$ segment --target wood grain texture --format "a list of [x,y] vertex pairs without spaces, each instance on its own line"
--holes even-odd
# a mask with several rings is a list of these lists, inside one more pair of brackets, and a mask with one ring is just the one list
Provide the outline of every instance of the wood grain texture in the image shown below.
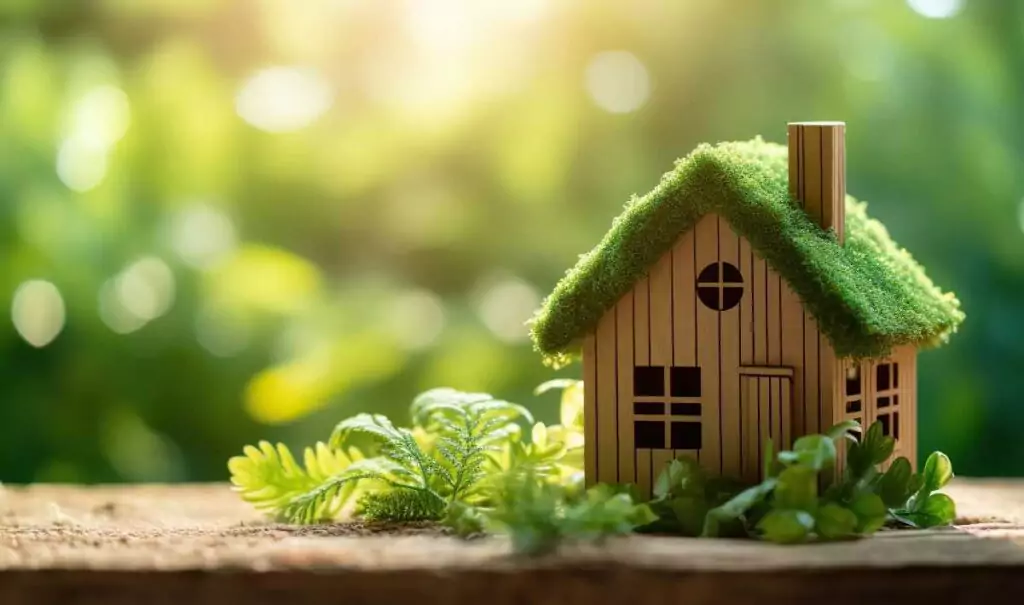
[[616,304],[617,322],[617,361],[618,367],[617,378],[618,394],[616,411],[617,417],[617,437],[618,482],[635,482],[633,414],[632,410],[634,359],[633,350],[634,340],[633,329],[634,325],[633,302],[633,295],[630,291]]
[[618,481],[617,442],[617,401],[618,397],[617,384],[617,353],[616,332],[617,318],[614,309],[604,315],[599,322],[596,335],[598,368],[597,383],[597,476],[599,482],[613,483]]
[[634,357],[636,366],[650,366],[650,323],[649,319],[650,301],[649,278],[645,276],[638,281],[633,288],[634,306]]
[[[741,338],[740,316],[743,304],[738,307],[719,313],[721,382],[720,387],[720,422],[722,472],[730,476],[737,476],[741,475],[740,452],[741,446],[740,427],[741,423],[740,382],[739,378]],[[719,230],[719,257],[721,262],[740,267],[740,238],[725,220],[721,220]]]
[[586,485],[597,484],[597,359],[596,338],[595,334],[589,334],[584,338],[582,347],[583,365],[584,389],[584,460]]
[[[722,473],[722,462],[720,436],[720,382],[721,376],[719,350],[720,340],[719,313],[702,304],[697,304],[698,361],[701,368],[702,392],[702,449],[700,453],[701,466],[716,474]],[[718,261],[718,248],[719,219],[717,215],[712,214],[704,217],[695,228],[696,242],[696,266],[699,272],[704,267]]]
[[675,366],[697,366],[696,339],[697,327],[695,257],[696,236],[692,230],[680,238],[673,248],[672,266],[673,270],[673,313],[674,343],[673,347]]
[[651,366],[671,367],[673,363],[673,328],[672,305],[672,256],[671,251],[662,256],[650,271],[650,332]]
[[[463,605],[566,604],[677,603],[684,594],[687,605],[726,603],[743,605],[899,603],[1016,605],[1024,586],[1024,483],[1012,480],[956,480],[945,490],[957,501],[961,526],[942,530],[886,532],[868,540],[786,547],[748,541],[636,536],[599,545],[566,546],[551,556],[531,559],[511,556],[507,539],[460,541],[428,525],[376,526],[356,523],[299,527],[269,523],[222,484],[163,486],[5,486],[4,505],[7,512],[0,524],[0,603],[7,605],[153,605],[294,604],[298,605],[419,603]],[[71,521],[55,525],[51,512],[55,506]]]

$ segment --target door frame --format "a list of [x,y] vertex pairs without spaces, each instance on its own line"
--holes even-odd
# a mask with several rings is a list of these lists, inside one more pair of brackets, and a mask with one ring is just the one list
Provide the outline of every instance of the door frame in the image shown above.
[[[772,438],[775,452],[788,447],[792,437],[793,380],[795,373],[794,368],[785,366],[741,366],[739,370],[740,394],[740,438],[736,446],[739,450],[741,474],[746,480],[760,480],[763,466],[763,458],[764,445],[767,438]],[[751,381],[746,379],[753,379],[753,384],[757,386],[758,392],[755,399],[758,403],[756,413],[743,403],[751,400],[748,391]],[[770,418],[774,400],[779,420],[778,425],[761,417],[762,411],[766,409]],[[755,452],[748,452],[752,444],[747,442],[755,433],[757,436]],[[756,456],[756,466],[743,456],[745,451]],[[762,401],[763,393],[767,393],[767,401]]]

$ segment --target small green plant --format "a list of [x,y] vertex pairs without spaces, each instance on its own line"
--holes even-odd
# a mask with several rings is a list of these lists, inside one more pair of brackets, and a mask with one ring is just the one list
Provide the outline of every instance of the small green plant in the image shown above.
[[[770,441],[764,455],[763,482],[752,486],[707,474],[694,459],[683,457],[671,462],[656,480],[653,500],[643,504],[627,489],[604,485],[583,489],[583,395],[580,381],[562,380],[541,384],[536,393],[562,388],[561,425],[536,424],[525,407],[484,395],[439,388],[419,395],[410,406],[411,427],[398,427],[383,415],[360,414],[338,423],[327,442],[305,449],[301,466],[285,446],[262,442],[228,461],[232,483],[246,501],[286,522],[307,523],[334,520],[347,513],[371,521],[438,521],[460,534],[501,533],[509,535],[516,552],[535,554],[549,552],[564,540],[595,540],[636,530],[706,537],[750,537],[782,543],[849,539],[869,535],[887,524],[896,527],[929,527],[951,523],[956,513],[952,499],[938,491],[954,476],[947,456],[937,452],[929,456],[920,474],[912,473],[908,459],[896,458],[883,473],[878,467],[891,457],[895,443],[876,422],[860,438],[861,427],[853,422],[840,423],[824,434],[799,437],[790,450],[774,452]],[[821,492],[823,474],[834,469],[838,448],[847,446],[845,475]],[[520,425],[533,425],[527,434]]]
[[[921,474],[913,474],[907,458],[896,458],[884,473],[878,469],[892,454],[895,441],[883,434],[881,424],[876,422],[857,440],[861,427],[852,421],[834,426],[826,435],[809,435],[797,439],[792,450],[773,453],[770,443],[765,453],[764,480],[759,484],[743,489],[728,480],[710,477],[694,460],[684,458],[673,461],[657,479],[651,507],[659,520],[644,529],[693,536],[749,536],[779,543],[848,539],[871,534],[887,524],[895,526],[926,527],[949,524],[955,518],[955,507],[950,497],[938,492],[953,476],[949,458],[938,452],[929,456]],[[848,442],[846,470],[843,477],[820,494],[821,474],[835,466],[838,442]]]

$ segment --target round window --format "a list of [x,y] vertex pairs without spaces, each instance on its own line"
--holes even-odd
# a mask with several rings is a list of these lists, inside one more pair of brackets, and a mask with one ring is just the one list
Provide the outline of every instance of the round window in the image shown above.
[[712,263],[703,269],[698,276],[697,283],[697,294],[702,303],[709,308],[720,311],[728,310],[738,305],[743,295],[743,278],[738,268],[730,263]]

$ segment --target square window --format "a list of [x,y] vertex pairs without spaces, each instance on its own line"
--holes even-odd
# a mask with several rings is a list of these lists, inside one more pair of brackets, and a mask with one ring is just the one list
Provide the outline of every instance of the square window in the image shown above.
[[861,383],[859,367],[856,366],[849,368],[846,378],[846,395],[850,396],[861,395]]
[[645,415],[664,415],[664,404],[655,402],[635,402],[633,407],[634,411],[634,414]]
[[899,439],[900,435],[899,412],[897,411],[892,413],[893,430],[893,434],[894,438]]
[[887,396],[883,397],[879,397],[877,400],[877,408],[885,408],[890,406],[890,397]]
[[671,403],[671,415],[676,416],[700,416],[702,412],[701,409],[701,404],[697,403]]
[[702,426],[700,422],[672,422],[671,429],[671,444],[673,449],[693,450],[697,450],[701,449],[702,443]]
[[634,396],[665,396],[664,373],[665,367],[655,366],[636,366],[634,373]]
[[878,416],[878,421],[881,422],[883,435],[887,436],[891,436],[891,429],[890,418],[889,414],[882,414]]
[[893,388],[899,388],[899,368],[898,364],[894,363],[892,365],[892,378]]
[[639,420],[634,422],[634,447],[637,449],[664,449],[665,443],[665,436],[664,423],[659,421],[653,421]]
[[698,367],[673,367],[671,370],[671,395],[674,397],[701,397],[701,369]]
[[876,390],[881,391],[890,390],[890,364],[882,364],[877,366],[876,373]]
[[847,401],[846,404],[846,413],[859,413],[862,407],[860,398],[855,400]]

